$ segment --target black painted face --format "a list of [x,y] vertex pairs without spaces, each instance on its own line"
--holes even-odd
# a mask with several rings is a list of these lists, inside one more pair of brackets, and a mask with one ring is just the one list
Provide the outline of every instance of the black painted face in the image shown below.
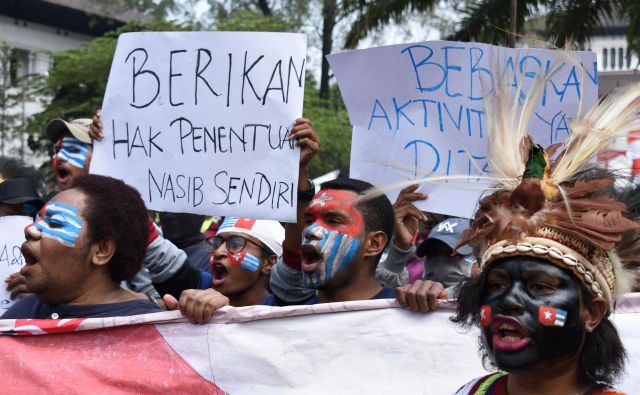
[[[500,369],[510,372],[526,370],[539,363],[571,356],[579,352],[586,332],[585,322],[581,314],[580,286],[577,279],[571,274],[544,260],[527,257],[512,257],[493,263],[487,274],[482,299],[484,320],[482,330],[484,343],[496,364]],[[566,311],[566,319],[562,314]]]

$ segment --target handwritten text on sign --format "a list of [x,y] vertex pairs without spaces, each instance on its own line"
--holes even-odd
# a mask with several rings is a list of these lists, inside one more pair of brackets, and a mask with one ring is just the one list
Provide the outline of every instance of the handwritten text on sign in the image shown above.
[[298,161],[299,151],[288,137],[293,121],[302,115],[306,45],[306,36],[297,34],[277,33],[182,32],[178,33],[128,33],[120,36],[111,70],[103,105],[102,118],[106,139],[95,143],[91,172],[110,175],[122,179],[140,191],[149,208],[162,211],[228,215],[285,220],[295,220]]
[[[12,274],[18,272],[25,263],[24,259],[20,250],[21,246],[25,240],[24,233],[24,228],[33,221],[30,217],[22,216],[6,216],[0,218],[0,278],[3,279]],[[0,317],[15,302],[10,299],[10,294],[4,287],[0,287]]]
[[[574,52],[577,62],[560,59],[557,52],[537,49],[511,49],[482,44],[437,41],[414,44],[398,45],[346,52],[330,55],[329,60],[337,79],[353,126],[350,176],[369,181],[380,187],[399,181],[432,176],[466,176],[462,181],[468,188],[459,189],[445,181],[437,185],[425,183],[420,190],[429,194],[429,199],[419,203],[422,210],[467,217],[471,216],[484,186],[477,177],[489,172],[486,158],[488,133],[482,97],[492,94],[492,85],[501,83],[511,85],[514,92],[521,86],[520,99],[525,99],[533,82],[541,79],[549,73],[536,110],[529,124],[529,133],[543,146],[564,141],[570,133],[569,122],[576,115],[580,98],[584,96],[583,111],[595,103],[597,96],[596,54],[588,52]],[[397,190],[389,194],[392,201],[397,196]]]

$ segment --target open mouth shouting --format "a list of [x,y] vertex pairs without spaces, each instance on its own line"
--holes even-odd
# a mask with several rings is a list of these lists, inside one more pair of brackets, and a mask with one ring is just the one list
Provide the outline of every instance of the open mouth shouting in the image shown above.
[[527,330],[521,325],[517,319],[511,317],[498,315],[493,317],[491,325],[492,341],[493,349],[501,351],[512,352],[519,351],[528,345],[531,340]]
[[301,246],[302,266],[302,271],[306,273],[318,270],[323,261],[324,257],[322,253],[316,246],[309,244],[305,244]]
[[71,179],[72,174],[70,170],[63,165],[57,165],[55,169],[56,180],[58,184],[63,186],[69,183]]
[[21,268],[20,273],[25,276],[27,276],[31,268],[39,262],[35,255],[28,246],[26,242],[21,247],[21,252],[23,256],[25,261],[25,265]]
[[225,281],[229,274],[227,269],[223,264],[219,263],[214,263],[212,266],[212,272],[213,276],[212,285],[215,287],[221,286]]

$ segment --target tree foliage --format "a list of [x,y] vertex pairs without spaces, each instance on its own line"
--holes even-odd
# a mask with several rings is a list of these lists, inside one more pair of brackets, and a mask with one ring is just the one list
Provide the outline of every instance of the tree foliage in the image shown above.
[[336,169],[340,170],[343,174],[348,175],[351,143],[351,126],[344,103],[336,85],[331,87],[328,100],[319,97],[316,82],[310,73],[306,73],[305,92],[303,116],[311,120],[321,139],[321,149],[310,165],[311,176],[316,177]]
[[118,36],[122,33],[136,31],[165,31],[188,30],[190,26],[182,26],[165,22],[158,22],[143,27],[133,24],[128,24],[123,27],[91,41],[76,49],[52,53],[54,61],[46,83],[39,93],[44,96],[52,99],[43,111],[32,116],[28,124],[29,140],[29,146],[33,151],[45,152],[51,147],[42,132],[48,121],[56,118],[69,119],[91,117],[97,108],[101,107],[112,61],[115,51]]
[[[539,33],[546,40],[561,48],[569,41],[581,46],[586,44],[591,36],[617,18],[628,23],[627,41],[630,50],[640,55],[640,1],[636,0],[517,0],[517,28],[519,34]],[[510,0],[457,0],[449,2],[462,17],[454,26],[447,39],[457,41],[474,41],[502,45],[506,45],[510,28]],[[432,13],[438,1],[432,0],[396,0],[385,2],[369,0],[345,0],[345,6],[354,8],[358,15],[347,36],[346,47],[353,47],[370,32],[392,22],[400,22],[410,13]]]
[[[45,109],[31,118],[29,125],[29,145],[32,150],[43,153],[48,151],[51,146],[42,133],[47,122],[54,118],[72,119],[82,117],[91,117],[97,108],[101,107],[118,37],[121,33],[135,31],[164,31],[189,30],[192,26],[183,26],[165,22],[161,22],[142,27],[131,24],[97,38],[76,49],[53,53],[54,62],[45,86],[40,93],[51,97],[51,101]],[[322,140],[321,150],[311,165],[312,176],[317,176],[338,168],[344,171],[348,171],[350,146],[351,128],[342,99],[336,87],[332,88],[328,99],[320,99],[316,82],[308,70],[305,88],[304,116],[311,119]],[[231,10],[227,9],[225,16],[215,25],[216,29],[234,31],[292,31],[298,29],[297,20],[287,20],[282,13],[274,9],[270,15],[264,15],[261,10],[249,7],[241,7]]]
[[406,0],[386,1],[364,0],[345,0],[343,6],[346,13],[355,13],[356,17],[345,39],[345,47],[352,48],[356,46],[358,42],[367,36],[367,34],[392,22],[397,23],[401,23],[409,13],[417,12],[424,13],[430,13],[438,3],[438,0]]
[[[321,138],[321,147],[320,151],[310,165],[311,176],[315,177],[336,169],[339,169],[346,174],[349,167],[351,136],[351,127],[344,104],[336,86],[330,88],[327,99],[320,97],[319,90],[311,72],[307,70],[306,75],[303,116],[310,119]],[[231,9],[221,4],[216,12],[218,21],[215,25],[217,30],[239,31],[297,31],[301,25],[300,15],[306,13],[306,8],[296,8],[299,2],[295,0],[280,2],[278,7],[271,7],[266,14],[257,1],[247,0],[236,1]],[[295,10],[294,14],[286,14],[285,10]]]

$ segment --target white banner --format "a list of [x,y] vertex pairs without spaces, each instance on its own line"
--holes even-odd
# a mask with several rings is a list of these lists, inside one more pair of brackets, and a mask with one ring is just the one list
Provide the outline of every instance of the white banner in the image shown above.
[[[478,349],[478,329],[465,331],[450,322],[455,304],[442,302],[438,311],[426,314],[414,313],[399,308],[395,300],[387,299],[285,307],[254,306],[237,308],[226,307],[216,312],[209,325],[193,325],[185,322],[178,311],[126,317],[56,320],[0,320],[0,333],[39,336],[0,336],[0,345],[5,355],[0,360],[4,380],[27,392],[46,389],[54,393],[87,392],[99,393],[123,391],[124,386],[133,386],[130,392],[191,393],[195,391],[214,393],[216,388],[230,394],[268,394],[385,393],[450,394],[472,379],[487,374],[481,364]],[[626,375],[616,387],[630,394],[640,394],[640,334],[636,328],[640,316],[640,294],[635,293],[619,300],[612,318],[627,351]],[[40,356],[49,351],[54,354],[56,363]],[[57,376],[55,381],[45,379]]]
[[[25,227],[34,221],[32,218],[24,216],[5,216],[0,218],[0,279],[4,279],[8,276],[19,271],[24,266],[25,262],[20,249],[25,240],[24,231]],[[0,286],[0,316],[13,305],[14,301],[10,300],[10,292],[6,291],[6,286]]]
[[215,215],[231,215],[287,221],[295,221],[299,150],[287,136],[295,119],[302,115],[307,36],[290,33],[224,32],[143,32],[122,34],[119,38],[105,94],[102,113],[105,140],[95,143],[90,172],[118,177],[138,189],[149,208],[154,210]]
[[[350,177],[366,180],[377,186],[385,186],[401,181],[432,176],[464,176],[456,184],[465,183],[465,189],[456,188],[453,181],[423,184],[418,191],[429,194],[429,199],[417,204],[422,210],[470,218],[486,182],[479,185],[477,176],[487,173],[487,129],[482,95],[491,93],[494,80],[498,79],[512,85],[514,91],[521,85],[521,98],[525,98],[532,82],[543,77],[551,70],[551,77],[547,80],[537,108],[529,124],[529,132],[543,147],[565,140],[570,133],[569,122],[577,113],[579,98],[584,96],[583,109],[591,107],[597,100],[597,73],[595,52],[576,52],[572,53],[584,66],[584,74],[574,63],[558,56],[558,52],[538,49],[509,49],[485,44],[437,41],[381,47],[333,54],[328,57],[347,107],[353,128]],[[396,198],[398,189],[387,194],[393,202]],[[556,61],[560,62],[557,70],[553,72]]]

